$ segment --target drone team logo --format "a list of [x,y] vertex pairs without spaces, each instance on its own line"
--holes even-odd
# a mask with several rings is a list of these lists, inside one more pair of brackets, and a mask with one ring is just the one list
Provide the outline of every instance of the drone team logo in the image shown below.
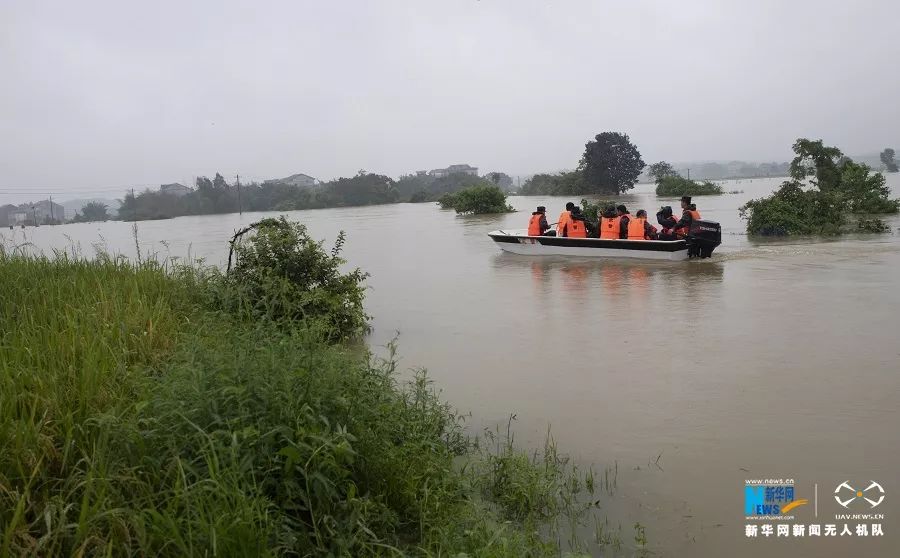
[[885,497],[885,492],[883,486],[872,480],[867,488],[859,490],[851,486],[848,481],[843,481],[835,490],[834,498],[838,504],[845,508],[849,508],[853,502],[859,500],[855,506],[864,500],[870,505],[869,509],[873,509],[882,503]]

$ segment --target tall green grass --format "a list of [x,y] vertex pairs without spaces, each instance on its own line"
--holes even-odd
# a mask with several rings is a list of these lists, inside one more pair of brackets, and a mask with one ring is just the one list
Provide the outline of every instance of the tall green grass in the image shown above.
[[176,556],[387,555],[556,556],[564,549],[588,550],[573,533],[563,541],[559,530],[568,525],[574,533],[582,515],[596,507],[592,473],[580,471],[548,444],[544,452],[528,455],[515,448],[510,435],[492,437],[493,443],[474,444],[464,436],[460,416],[436,396],[423,372],[401,383],[392,354],[385,361],[324,340],[318,327],[300,322],[292,327],[231,312],[218,303],[229,287],[225,278],[216,272],[106,257],[95,259],[32,257],[0,251],[0,487],[0,554],[23,556]]

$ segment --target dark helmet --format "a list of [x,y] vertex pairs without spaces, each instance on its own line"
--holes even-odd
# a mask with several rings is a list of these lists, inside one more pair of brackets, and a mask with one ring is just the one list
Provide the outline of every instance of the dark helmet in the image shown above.
[[572,202],[567,202],[565,207],[567,211],[572,211],[575,206],[576,205]]
[[618,205],[616,208],[616,210],[624,214],[625,213],[627,213],[627,209],[625,205]]
[[545,213],[546,211],[546,207],[544,206],[537,206],[537,210],[535,210],[539,213]]
[[681,201],[689,205],[691,204],[691,196],[684,195],[686,196],[682,196]]

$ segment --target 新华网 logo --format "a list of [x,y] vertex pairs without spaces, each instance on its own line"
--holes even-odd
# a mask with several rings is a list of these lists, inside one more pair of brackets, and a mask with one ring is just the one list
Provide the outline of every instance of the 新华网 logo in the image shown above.
[[745,485],[745,516],[783,516],[795,508],[809,503],[807,499],[795,497],[795,489],[792,485]]
[[851,486],[848,481],[844,481],[836,487],[834,497],[838,504],[845,508],[849,508],[853,502],[860,503],[865,500],[870,505],[870,509],[874,508],[881,504],[885,497],[885,492],[883,487],[878,483],[871,480],[869,486],[863,490],[859,490]]

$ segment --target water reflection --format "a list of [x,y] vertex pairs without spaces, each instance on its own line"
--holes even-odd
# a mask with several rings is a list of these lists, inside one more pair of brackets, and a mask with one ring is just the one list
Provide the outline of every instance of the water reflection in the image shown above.
[[715,261],[661,262],[578,258],[521,256],[504,252],[494,256],[492,263],[495,268],[502,271],[517,270],[530,270],[534,284],[542,290],[547,282],[558,283],[564,291],[573,293],[584,292],[590,287],[598,287],[604,294],[617,295],[630,292],[647,293],[655,288],[663,289],[682,288],[689,284],[706,286],[723,280],[724,272],[724,263]]

